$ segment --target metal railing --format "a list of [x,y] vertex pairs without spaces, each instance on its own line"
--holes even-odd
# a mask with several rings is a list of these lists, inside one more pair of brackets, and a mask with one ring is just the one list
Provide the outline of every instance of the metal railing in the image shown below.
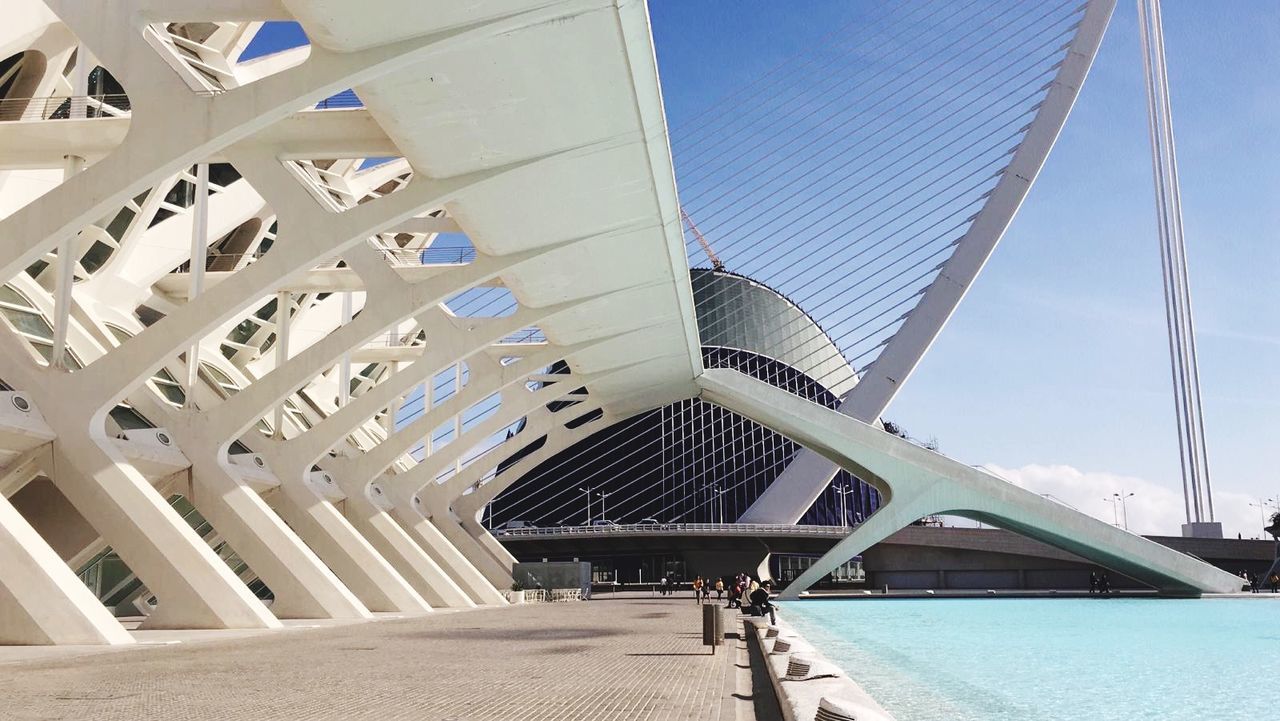
[[498,344],[542,343],[547,342],[547,339],[541,330],[536,328],[529,328],[508,335],[498,341]]
[[388,263],[394,267],[402,267],[428,265],[457,265],[469,263],[475,260],[478,254],[471,248],[384,248],[380,249]]
[[426,342],[418,336],[418,331],[407,333],[387,333],[376,336],[367,341],[363,346],[365,348],[396,348],[412,346],[422,347]]
[[477,251],[473,248],[427,248],[417,252],[420,264],[429,265],[466,264],[474,261],[477,257]]
[[[132,110],[129,97],[122,93],[77,96],[59,95],[40,97],[0,98],[0,122],[11,121],[30,121],[77,118],[128,117]],[[345,92],[323,100],[303,111],[310,111],[362,109],[366,106],[354,93]],[[196,95],[204,97],[225,94],[225,90],[198,91]]]
[[113,117],[128,117],[132,109],[128,96],[123,94],[101,94],[81,96],[51,96],[39,98],[0,98],[0,121],[27,121]]
[[[393,267],[413,267],[427,265],[463,265],[474,261],[477,256],[476,250],[469,248],[410,249],[396,248],[378,248],[385,261]],[[262,250],[249,253],[207,253],[205,259],[205,271],[227,271],[237,269],[244,259],[251,263],[264,256],[268,251]],[[341,258],[333,258],[317,264],[312,269],[321,270],[338,268]],[[192,267],[189,260],[176,267],[174,273],[189,273]]]
[[[249,264],[261,258],[268,251],[259,251],[251,253],[207,253],[205,257],[205,270],[212,272],[236,270],[242,261],[248,259]],[[189,259],[177,267],[173,272],[178,273],[191,273],[191,263]]]
[[351,92],[347,91],[322,100],[314,106],[314,110],[349,109],[359,109],[365,107],[361,99]]
[[744,535],[779,535],[841,538],[851,533],[855,526],[822,526],[787,524],[709,523],[662,523],[650,524],[637,523],[631,524],[592,525],[586,526],[561,526],[544,528],[530,527],[491,530],[495,536],[518,537],[540,537],[563,536],[657,534],[663,535],[686,534],[709,534],[733,536]]

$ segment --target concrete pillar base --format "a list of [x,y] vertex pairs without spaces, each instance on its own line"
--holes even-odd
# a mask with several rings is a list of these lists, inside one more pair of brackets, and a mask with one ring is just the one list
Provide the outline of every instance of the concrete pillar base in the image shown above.
[[370,612],[359,600],[274,512],[256,491],[212,461],[193,461],[191,502],[250,567],[271,589],[276,598],[271,611],[279,618],[372,618]]
[[365,538],[361,536],[333,505],[300,482],[285,481],[275,500],[275,506],[282,516],[307,544],[357,597],[373,612],[422,612],[430,610],[430,605]]
[[63,644],[92,645],[129,645],[135,641],[62,560],[5,498],[0,495],[0,565],[5,571],[0,577],[0,644],[42,645]]

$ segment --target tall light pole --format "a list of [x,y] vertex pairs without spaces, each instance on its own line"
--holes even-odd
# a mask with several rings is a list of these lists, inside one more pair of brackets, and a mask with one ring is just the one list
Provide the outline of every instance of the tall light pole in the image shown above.
[[612,492],[598,492],[601,502],[601,519],[607,521],[607,515],[605,507],[605,500],[609,494],[610,496]]
[[1266,510],[1267,506],[1266,501],[1259,498],[1257,503],[1249,503],[1249,507],[1255,507],[1259,509],[1260,517],[1260,527],[1266,527]]
[[589,487],[584,488],[580,487],[580,491],[584,493],[586,497],[586,513],[587,519],[585,525],[590,525],[592,521],[591,510],[591,488]]
[[840,496],[841,518],[841,527],[848,527],[847,498],[848,494],[856,492],[850,484],[846,483],[835,487],[835,489]]
[[1259,498],[1257,503],[1250,503],[1249,506],[1259,508],[1261,526],[1265,528],[1267,525],[1267,508],[1274,505],[1280,511],[1280,497],[1264,499]]
[[1182,213],[1160,0],[1137,0],[1150,135],[1158,230],[1177,434],[1187,523],[1183,527],[1183,536],[1222,538],[1221,523],[1215,520],[1204,428],[1203,411]]
[[715,496],[717,512],[717,523],[724,524],[723,501],[723,495],[726,491],[717,484],[712,486],[711,489]]
[[1101,499],[1113,505],[1113,525],[1119,527],[1120,525],[1119,517],[1118,494],[1113,494],[1113,497],[1105,497]]
[[1122,489],[1121,492],[1114,495],[1119,499],[1124,530],[1129,530],[1127,519],[1127,499],[1136,495],[1132,492],[1125,494]]

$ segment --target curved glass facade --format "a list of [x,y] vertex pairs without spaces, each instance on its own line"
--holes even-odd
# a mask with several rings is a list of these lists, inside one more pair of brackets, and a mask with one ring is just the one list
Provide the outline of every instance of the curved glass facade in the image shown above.
[[[664,523],[734,522],[781,473],[801,446],[778,434],[714,404],[691,398],[642,414],[595,433],[533,468],[493,501],[483,521],[493,527],[515,520],[543,527],[584,524],[601,518],[627,524],[649,519]],[[837,406],[837,394],[815,374],[847,391],[857,378],[822,330],[798,308],[769,288],[741,276],[702,270],[693,275],[705,366],[736,369],[830,408]],[[841,470],[805,514],[800,523],[826,525],[859,522],[879,506],[878,492]],[[499,473],[544,443],[539,437],[501,464]],[[553,411],[577,402],[556,403]]]

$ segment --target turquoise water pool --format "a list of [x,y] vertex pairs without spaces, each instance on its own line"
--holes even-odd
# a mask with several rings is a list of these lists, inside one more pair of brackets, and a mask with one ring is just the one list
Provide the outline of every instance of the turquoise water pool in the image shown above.
[[783,615],[807,640],[844,669],[900,721],[1058,721],[1224,721],[1275,718],[1280,702],[1280,599],[1259,598],[1184,600],[1098,598],[1092,599],[971,599],[812,601],[783,604]]

